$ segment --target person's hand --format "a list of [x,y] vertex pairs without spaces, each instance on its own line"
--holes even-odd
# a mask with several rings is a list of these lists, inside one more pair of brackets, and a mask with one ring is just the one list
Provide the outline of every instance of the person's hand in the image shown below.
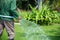
[[19,20],[22,18],[19,16],[18,19]]
[[18,23],[20,21],[21,17],[19,15],[18,19]]
[[15,19],[14,17],[14,22],[19,22],[21,18],[19,15],[18,19]]

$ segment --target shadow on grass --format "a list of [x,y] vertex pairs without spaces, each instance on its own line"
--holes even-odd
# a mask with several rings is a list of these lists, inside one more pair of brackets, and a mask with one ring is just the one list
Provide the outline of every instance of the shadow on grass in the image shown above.
[[49,36],[51,40],[60,40],[60,36]]

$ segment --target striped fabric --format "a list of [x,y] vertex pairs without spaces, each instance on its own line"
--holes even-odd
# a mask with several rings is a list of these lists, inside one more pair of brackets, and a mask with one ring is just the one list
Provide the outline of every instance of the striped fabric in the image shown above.
[[8,35],[8,39],[14,39],[14,21],[12,21],[0,20],[0,36],[2,36],[3,30],[5,28],[6,28]]

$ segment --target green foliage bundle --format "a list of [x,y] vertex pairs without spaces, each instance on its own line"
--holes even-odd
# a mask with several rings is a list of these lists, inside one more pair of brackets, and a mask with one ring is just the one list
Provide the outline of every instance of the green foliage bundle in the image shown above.
[[37,23],[42,24],[47,24],[48,25],[54,22],[54,20],[58,20],[59,16],[58,18],[57,11],[50,10],[50,9],[47,5],[43,6],[40,10],[37,10],[30,5],[31,9],[32,9],[32,13],[30,14],[29,15],[28,21],[29,20],[31,20]]
[[43,25],[42,24],[46,25],[44,24],[48,25],[54,23],[54,21],[58,20],[59,18],[58,14],[57,16],[57,11],[54,11],[50,9],[47,5],[43,6],[40,10],[37,10],[30,5],[32,11],[25,12],[21,13],[21,14],[23,18],[28,20],[31,21],[35,22],[35,23]]

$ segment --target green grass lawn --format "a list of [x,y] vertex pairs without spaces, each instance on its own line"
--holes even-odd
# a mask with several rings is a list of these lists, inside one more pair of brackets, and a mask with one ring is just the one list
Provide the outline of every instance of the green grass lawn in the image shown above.
[[60,36],[60,30],[59,32],[60,28],[60,24],[53,24],[55,25],[46,26],[42,26],[42,29],[45,31],[46,35],[51,36]]
[[[46,26],[41,26],[47,36],[48,36],[53,40],[60,40],[60,24],[56,24],[52,25]],[[16,25],[15,23],[15,40],[26,40],[24,30],[19,26],[21,25]],[[7,34],[5,28],[2,36],[2,40],[7,40]],[[0,38],[0,40],[1,40],[1,39]]]

